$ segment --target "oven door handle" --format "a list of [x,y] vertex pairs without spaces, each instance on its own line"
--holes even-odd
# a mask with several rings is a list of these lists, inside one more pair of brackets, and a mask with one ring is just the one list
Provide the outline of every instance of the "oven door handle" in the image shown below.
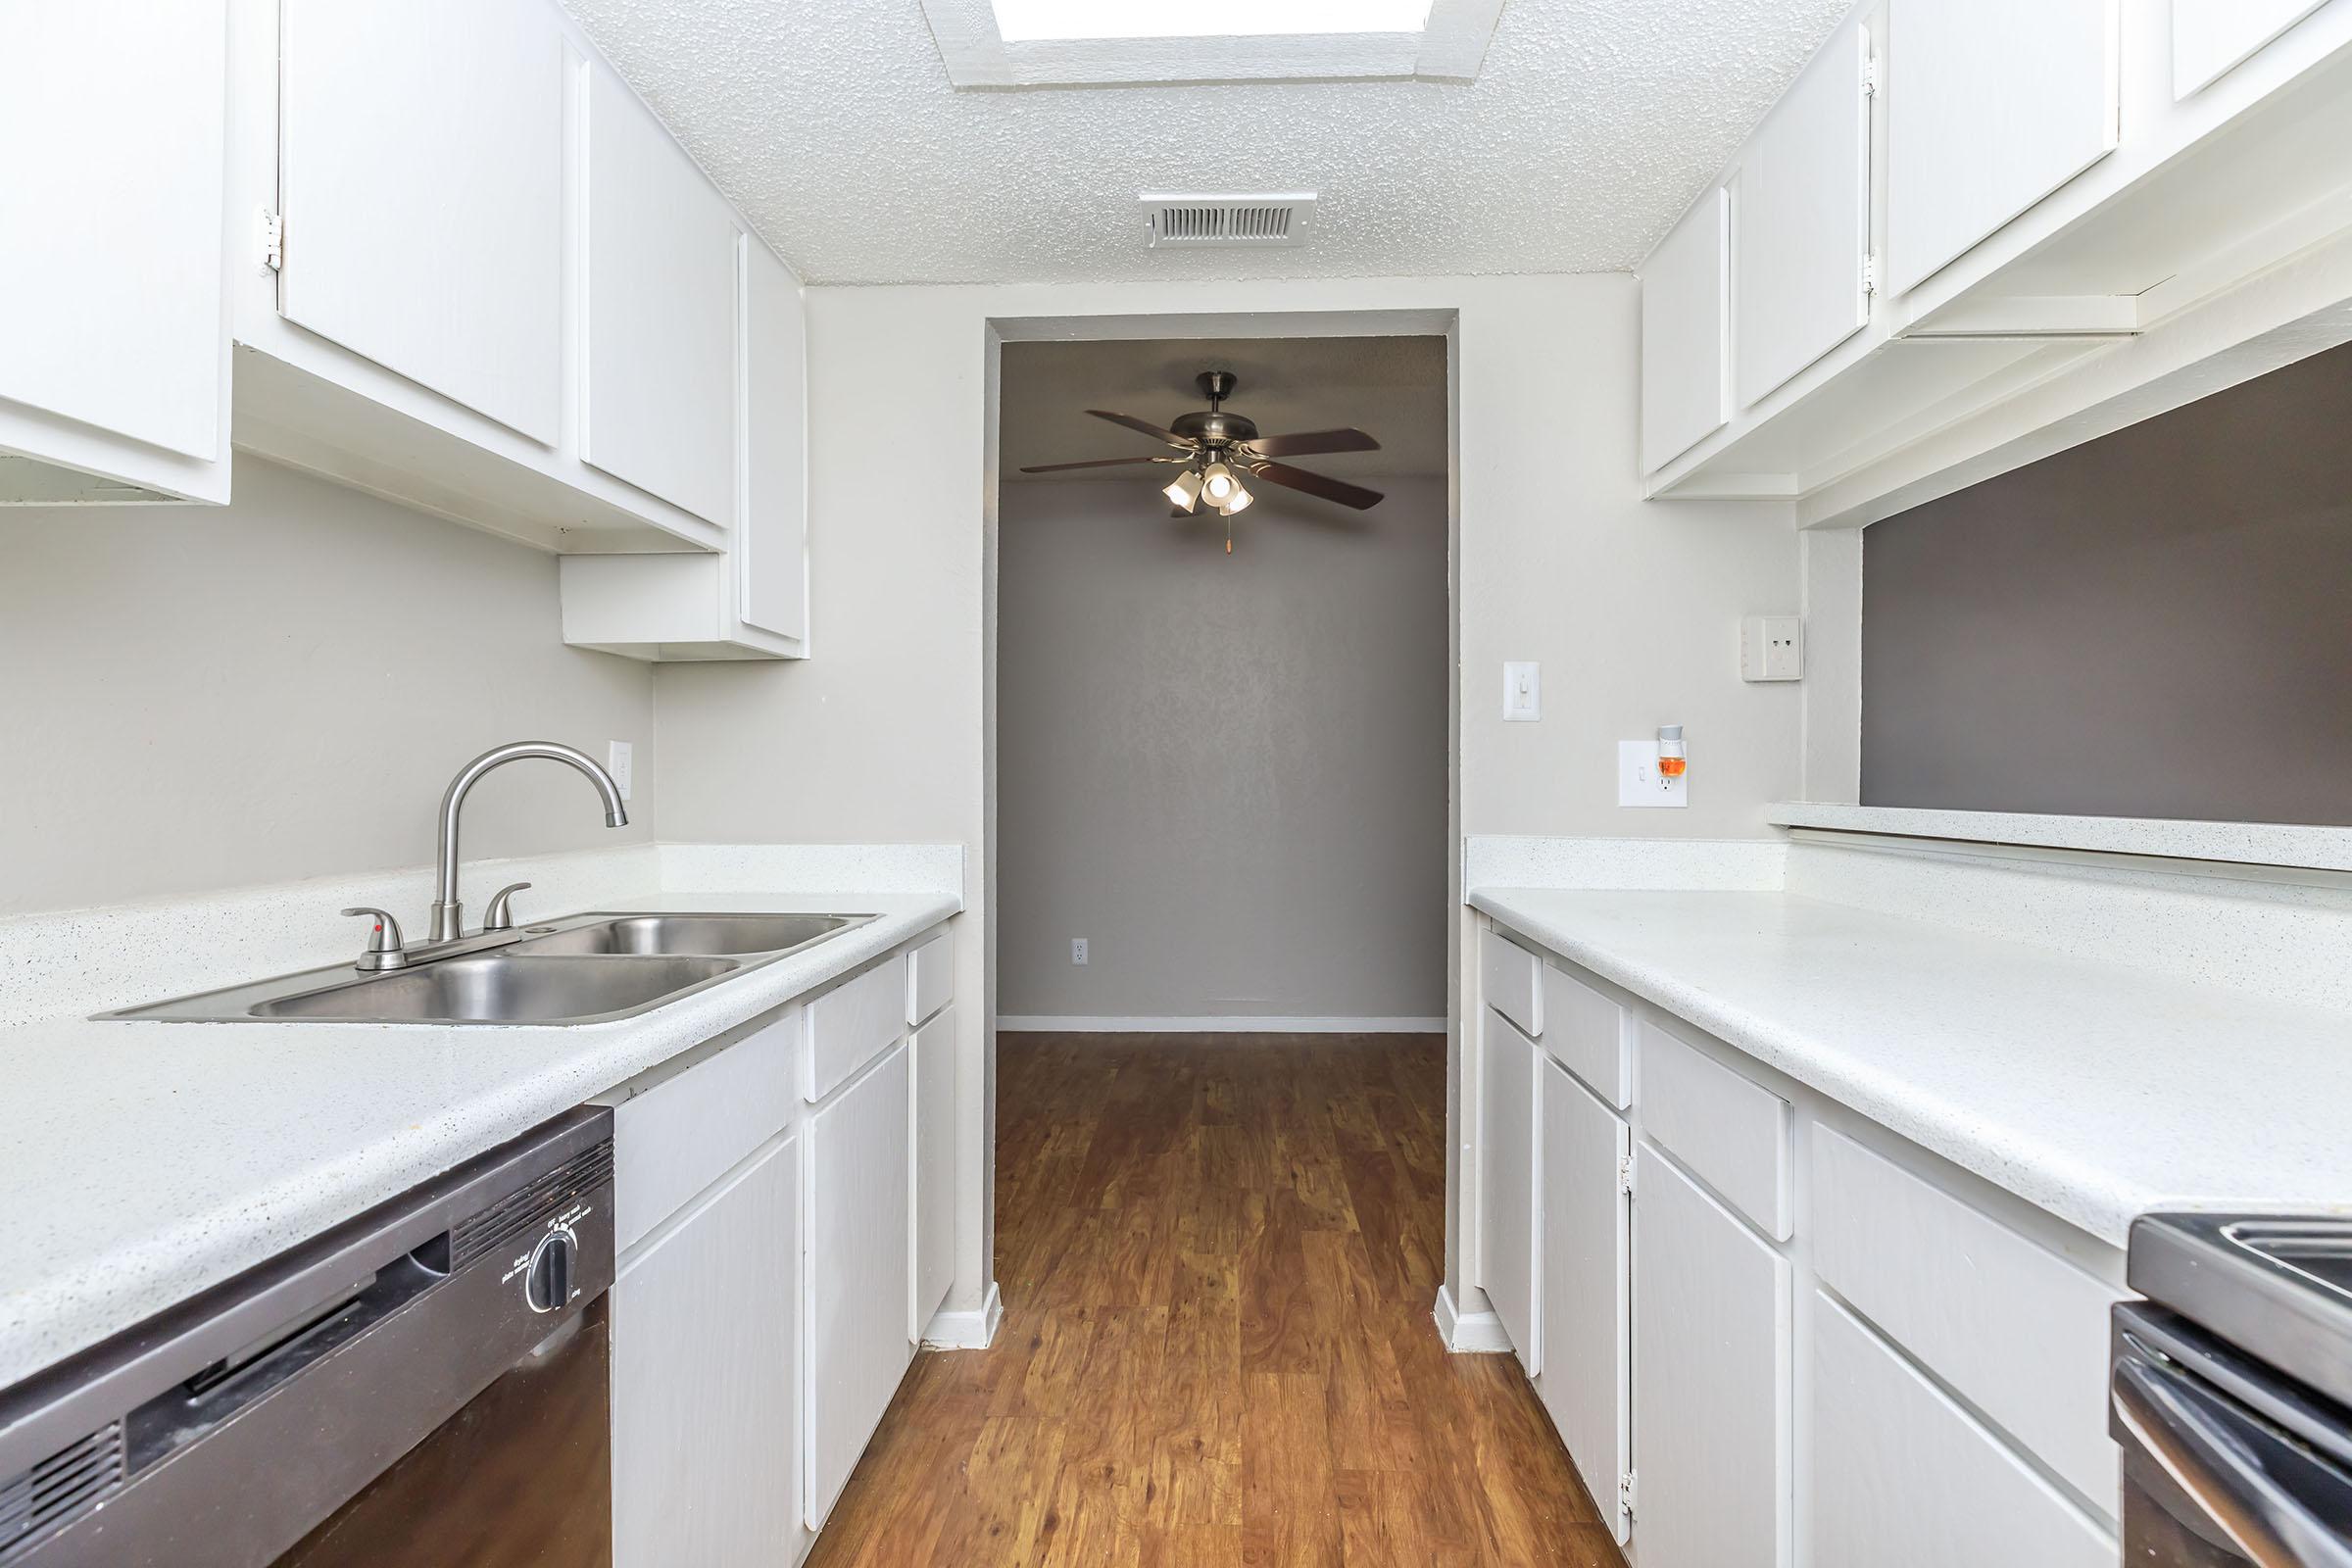
[[2115,1366],[2112,1398],[2119,1423],[2258,1568],[2352,1568],[2352,1490],[2332,1468],[2187,1376],[2130,1351]]

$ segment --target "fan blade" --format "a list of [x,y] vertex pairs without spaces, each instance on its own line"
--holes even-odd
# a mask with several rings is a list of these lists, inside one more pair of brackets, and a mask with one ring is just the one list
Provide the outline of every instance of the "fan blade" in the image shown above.
[[1123,426],[1161,442],[1180,451],[1190,452],[1197,449],[1197,444],[1137,416],[1097,409],[1083,411],[1092,416]]
[[1268,458],[1379,450],[1381,445],[1368,433],[1350,427],[1263,437],[1245,443],[1250,451]]
[[1250,465],[1249,471],[1255,477],[1358,510],[1368,510],[1384,500],[1383,494],[1320,474],[1279,463],[1268,462]]
[[1142,457],[1126,457],[1023,466],[1018,471],[1025,473],[1036,473],[1113,466],[1171,463],[1179,460],[1154,456]]

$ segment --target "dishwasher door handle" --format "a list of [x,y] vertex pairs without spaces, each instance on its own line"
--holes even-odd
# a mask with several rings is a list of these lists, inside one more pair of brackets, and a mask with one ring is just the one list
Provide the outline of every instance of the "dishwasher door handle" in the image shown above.
[[2134,1345],[2116,1364],[2111,1397],[2120,1426],[2258,1568],[2352,1568],[2352,1484],[2340,1472],[2189,1377],[2145,1354]]

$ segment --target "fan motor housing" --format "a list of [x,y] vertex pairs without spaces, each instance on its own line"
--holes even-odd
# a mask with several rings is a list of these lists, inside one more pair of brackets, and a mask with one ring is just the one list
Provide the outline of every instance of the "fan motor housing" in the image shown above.
[[1185,414],[1174,419],[1168,428],[1175,434],[1198,441],[1204,446],[1227,446],[1250,442],[1257,437],[1259,431],[1253,421],[1244,416],[1219,411]]

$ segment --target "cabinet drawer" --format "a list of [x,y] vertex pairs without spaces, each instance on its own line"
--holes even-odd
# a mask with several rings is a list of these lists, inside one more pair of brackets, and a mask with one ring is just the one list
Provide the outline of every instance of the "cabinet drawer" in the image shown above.
[[1813,1448],[1806,1470],[1811,1488],[1816,1568],[1977,1568],[1989,1564],[2031,1565],[2034,1568],[2110,1568],[2119,1560],[2117,1543],[2001,1442],[1829,1298],[1817,1296],[1813,1337]]
[[1791,1235],[1791,1112],[1788,1102],[1690,1046],[1646,1023],[1641,1030],[1642,1119],[1648,1135],[1744,1215],[1779,1240]]
[[2068,1261],[1840,1134],[1818,1127],[1811,1157],[1812,1252],[1819,1277],[1867,1319],[2103,1509],[2118,1494],[2118,1450],[2107,1435],[2108,1307],[2119,1295]]
[[807,1008],[808,1041],[806,1098],[811,1103],[819,1102],[906,1033],[907,998],[906,958],[898,955],[809,1003]]
[[1542,1034],[1540,963],[1535,956],[1494,930],[1481,931],[1481,989],[1485,1004],[1502,1013],[1531,1038]]
[[1623,1109],[1630,1100],[1630,1074],[1627,1070],[1623,1008],[1604,996],[1548,963],[1542,969],[1543,1012],[1546,1028],[1543,1043],[1549,1053],[1612,1107]]
[[613,1104],[615,1250],[626,1250],[787,1126],[795,1111],[791,1056],[800,1023],[795,1013]]
[[953,949],[951,936],[944,932],[919,945],[907,956],[908,983],[906,1022],[910,1026],[922,1023],[945,1006],[952,997]]

